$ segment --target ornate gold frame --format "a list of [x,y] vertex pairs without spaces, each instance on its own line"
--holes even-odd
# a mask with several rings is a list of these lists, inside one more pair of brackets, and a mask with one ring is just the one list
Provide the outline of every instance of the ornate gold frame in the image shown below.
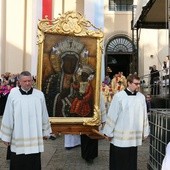
[[98,28],[97,28],[93,25],[87,20],[79,13],[73,11],[69,11],[59,16],[61,17],[58,18],[53,20],[44,19],[39,21],[38,26],[38,60],[37,81],[37,88],[41,90],[42,90],[42,83],[44,74],[43,70],[44,66],[44,53],[47,49],[46,48],[45,41],[47,41],[47,35],[49,35],[49,37],[53,37],[57,38],[59,37],[74,38],[86,41],[86,40],[90,42],[91,40],[95,40],[96,44],[96,60],[95,58],[96,63],[94,63],[96,72],[95,77],[95,85],[94,106],[94,113],[92,117],[50,117],[50,120],[52,124],[63,125],[69,124],[73,125],[94,126],[99,126],[101,122],[101,116],[99,106],[101,79],[101,62],[102,52],[103,32]]

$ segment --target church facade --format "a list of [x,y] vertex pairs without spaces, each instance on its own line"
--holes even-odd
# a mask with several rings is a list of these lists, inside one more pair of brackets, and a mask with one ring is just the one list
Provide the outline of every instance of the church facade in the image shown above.
[[23,1],[17,0],[13,1],[8,0],[4,1],[0,1],[0,24],[1,22],[0,31],[0,73],[8,72],[15,73],[21,72],[23,70],[29,70],[33,75],[37,74],[38,47],[37,44],[37,27],[38,21],[44,18],[53,19],[68,11],[75,11],[80,13],[94,25],[98,28],[101,28],[104,33],[102,64],[102,78],[104,78],[107,66],[113,71],[110,74],[111,78],[116,73],[120,71],[124,73],[126,76],[130,73],[138,72],[139,75],[149,74],[149,67],[153,65],[157,66],[158,70],[161,70],[163,61],[169,52],[169,33],[168,29],[139,29],[138,32],[132,29],[132,21],[136,14],[136,5],[139,5],[138,1],[130,0],[75,0],[35,0]]

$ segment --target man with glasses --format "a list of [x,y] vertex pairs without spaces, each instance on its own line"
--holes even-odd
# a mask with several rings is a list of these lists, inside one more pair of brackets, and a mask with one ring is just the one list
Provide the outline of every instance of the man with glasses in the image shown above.
[[110,170],[137,170],[137,146],[142,145],[142,140],[146,138],[149,134],[149,128],[147,112],[146,105],[145,96],[139,92],[140,82],[140,78],[136,75],[131,75],[127,77],[127,87],[126,89],[115,94],[113,98],[107,115],[106,122],[103,132],[108,140],[110,141],[110,165],[109,163]]

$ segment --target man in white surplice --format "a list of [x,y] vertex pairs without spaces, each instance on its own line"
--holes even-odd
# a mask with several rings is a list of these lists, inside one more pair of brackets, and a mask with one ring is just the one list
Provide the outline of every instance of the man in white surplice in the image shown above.
[[111,102],[106,119],[106,123],[104,127],[103,132],[106,136],[110,142],[110,170],[116,169],[121,170],[137,170],[137,146],[142,145],[142,140],[146,138],[149,134],[149,129],[148,118],[147,114],[145,96],[138,91],[140,86],[140,78],[136,75],[131,75],[127,77],[127,87],[126,89],[115,94]]
[[13,170],[23,169],[24,170],[41,170],[41,155],[40,153],[44,151],[43,139],[47,139],[50,135],[51,131],[51,127],[49,122],[47,110],[43,93],[39,90],[32,88],[32,77],[29,71],[24,71],[18,76],[20,86],[12,89],[8,97],[3,117],[2,122],[0,133],[0,137],[5,145],[10,146],[11,150],[11,154],[10,169]]

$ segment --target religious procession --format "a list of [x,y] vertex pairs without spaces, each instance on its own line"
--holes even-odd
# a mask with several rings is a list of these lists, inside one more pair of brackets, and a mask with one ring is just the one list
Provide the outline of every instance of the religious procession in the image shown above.
[[8,2],[9,1],[0,1],[0,31],[0,133],[0,170],[88,170],[106,170],[169,170],[170,164],[170,115],[170,84],[169,68],[170,64],[169,43],[169,19],[170,13],[168,0],[86,0],[82,1],[76,0],[37,0],[23,1],[17,0]]
[[[84,163],[80,166],[84,165],[84,169],[87,169],[89,167],[93,167],[94,161],[98,156],[99,148],[102,143],[106,145],[105,149],[109,151],[109,145],[105,142],[112,140],[112,127],[108,124],[107,120],[114,119],[118,119],[115,117],[111,117],[113,116],[112,112],[113,108],[117,107],[116,98],[114,103],[110,98],[109,105],[105,103],[105,97],[102,93],[103,89],[101,86],[101,100],[100,104],[102,116],[102,125],[100,128],[100,136],[103,132],[103,139],[96,138],[96,139],[84,134],[80,135],[73,135],[69,134],[64,136],[64,141],[61,137],[57,135],[53,135],[48,119],[48,113],[44,106],[38,105],[36,106],[37,101],[36,100],[37,96],[34,100],[34,95],[40,92],[34,86],[36,83],[36,79],[27,71],[23,71],[15,77],[12,81],[15,85],[10,88],[7,95],[7,99],[4,110],[2,119],[1,132],[1,138],[4,142],[7,147],[5,157],[9,164],[6,164],[6,167],[10,167],[11,170],[16,169],[28,169],[32,168],[36,170],[41,169],[41,164],[44,165],[41,161],[41,154],[28,154],[24,155],[22,154],[18,157],[15,152],[21,152],[29,153],[31,148],[15,146],[19,145],[23,141],[16,141],[12,138],[12,143],[4,141],[10,141],[10,138],[8,139],[6,134],[12,133],[11,130],[6,128],[8,126],[12,128],[13,124],[12,122],[15,111],[16,106],[17,112],[21,112],[21,116],[17,121],[20,125],[13,129],[15,133],[15,138],[21,137],[24,130],[20,131],[20,126],[26,130],[33,130],[26,128],[29,124],[27,121],[26,127],[25,126],[26,121],[23,125],[23,122],[22,118],[27,114],[31,112],[36,112],[35,110],[30,108],[26,113],[25,110],[23,115],[22,111],[26,105],[33,106],[32,100],[36,108],[40,107],[44,107],[43,114],[43,120],[42,120],[45,124],[43,128],[44,133],[43,140],[52,139],[52,142],[60,143],[60,146],[64,142],[65,151],[62,149],[63,155],[69,155],[68,151],[77,150],[75,149],[81,148],[81,153],[76,153],[74,155],[80,154],[83,159],[85,160],[86,164]],[[139,77],[136,75],[129,75],[127,79],[123,76],[122,72],[117,73],[113,79],[107,82],[109,86],[110,81],[114,88],[114,93],[111,97],[113,98],[118,92],[123,91],[125,100],[127,102],[126,96],[132,95],[136,97],[136,91],[139,86]],[[129,161],[126,162],[126,166],[129,166],[130,169],[136,169],[137,165],[137,152],[136,147],[133,151],[124,151],[118,150],[117,155],[123,156],[119,152],[121,151],[123,155],[129,154],[129,152],[134,155],[132,165],[129,164]],[[111,169],[116,166],[123,168],[119,156],[115,161],[115,156],[113,156],[114,160],[110,161],[110,165],[109,166]],[[2,76],[2,85],[5,81],[6,86],[11,87],[6,82],[9,82],[13,79],[9,76]],[[37,147],[43,151],[42,145],[32,146],[33,153],[37,151]],[[124,87],[120,89],[119,86],[121,86],[121,81],[126,85],[127,82],[128,86],[124,86]],[[38,124],[39,119],[31,123],[31,126]],[[116,148],[110,148],[110,153],[117,150]],[[27,100],[27,95],[30,95],[31,101]],[[133,87],[131,82],[135,81],[134,83],[138,84]],[[16,102],[15,106],[12,105],[11,100]],[[30,140],[33,145],[35,141],[30,139]],[[59,157],[56,155],[50,155],[53,157]],[[113,164],[111,162],[117,162],[117,165]],[[109,168],[107,164],[102,166]],[[5,89],[3,84],[1,90]],[[133,90],[134,94],[131,93],[130,89]],[[109,106],[111,102],[111,108],[109,111]],[[30,157],[28,162],[27,158],[28,155]],[[114,113],[118,114],[119,107],[118,110]],[[115,138],[116,140],[113,142],[120,142]],[[106,75],[105,83],[103,82],[105,85],[107,77]],[[46,153],[43,160],[46,159]],[[29,119],[28,114],[27,119],[29,120],[33,115]],[[36,135],[31,133],[28,135]],[[19,162],[22,158],[23,162]],[[14,112],[13,110],[11,107],[14,107]],[[21,94],[17,93],[21,91]],[[19,96],[23,94],[23,97]],[[20,102],[23,104],[20,106]],[[149,134],[146,132],[146,136]],[[52,144],[48,141],[47,143]],[[21,111],[19,110],[21,106]],[[34,126],[34,131],[36,128]],[[119,84],[117,85],[113,83]],[[29,138],[32,136],[28,136]],[[140,143],[140,139],[138,142]],[[24,151],[23,149],[27,149]],[[116,153],[112,153],[113,155]],[[104,141],[102,140],[107,139]],[[140,121],[140,119],[137,120]]]
[[112,80],[109,76],[109,72],[107,72],[107,75],[105,77],[101,87],[102,94],[104,97],[105,104],[106,108],[106,110],[108,110],[111,102],[114,95],[115,94],[120,91],[125,89],[127,86],[127,80],[125,76],[124,77],[123,72],[119,72],[112,77]]

